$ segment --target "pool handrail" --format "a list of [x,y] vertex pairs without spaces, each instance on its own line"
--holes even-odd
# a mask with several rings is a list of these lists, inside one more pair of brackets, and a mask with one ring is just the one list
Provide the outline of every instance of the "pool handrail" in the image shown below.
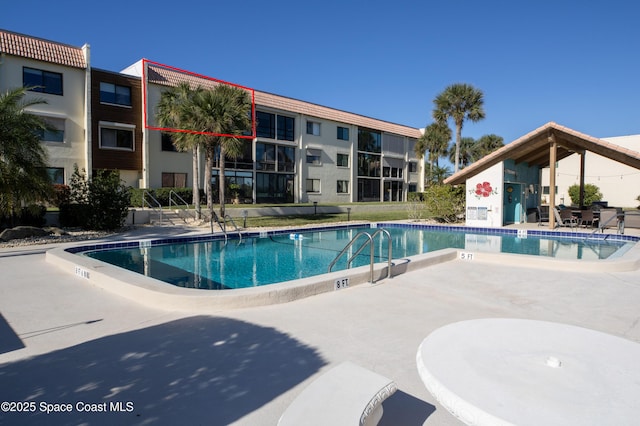
[[174,203],[176,206],[179,206],[179,203],[173,199],[174,196],[184,205],[186,206],[185,212],[186,212],[188,216],[193,217],[194,221],[195,220],[197,219],[195,213],[192,215],[190,211],[190,207],[189,205],[179,194],[172,190],[170,190],[169,195],[169,207],[171,208]]
[[[162,206],[160,202],[155,198],[153,196],[149,191],[145,190],[144,189],[142,196],[142,208],[145,208],[145,204],[147,204],[149,208],[153,210],[154,211],[158,211],[159,213],[159,221],[161,225],[163,223]],[[146,197],[148,197],[153,201],[155,202],[156,206],[152,205],[149,201],[147,201]]]
[[372,235],[365,231],[362,231],[356,234],[334,259],[330,264],[327,271],[330,272],[332,268],[337,262],[356,241],[362,236],[366,236],[367,240],[363,243],[347,261],[347,269],[350,268],[352,261],[365,249],[368,243],[370,247],[370,283],[374,283],[374,240],[376,235],[383,233],[387,235],[388,243],[388,271],[387,275],[390,279],[392,276],[391,272],[392,260],[392,242],[390,234],[386,229],[380,228],[373,233]]

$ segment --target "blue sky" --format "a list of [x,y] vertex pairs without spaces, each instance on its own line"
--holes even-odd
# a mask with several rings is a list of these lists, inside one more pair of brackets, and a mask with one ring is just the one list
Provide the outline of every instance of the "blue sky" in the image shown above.
[[637,2],[612,0],[606,2],[540,1],[377,1],[326,0],[320,1],[214,1],[150,2],[113,0],[109,3],[65,0],[46,4],[32,0],[13,1],[3,4],[0,28],[74,45],[91,44],[91,66],[116,71],[144,58],[269,92],[414,127],[423,127],[432,122],[433,99],[449,84],[466,82],[484,91],[486,119],[479,123],[466,123],[462,135],[476,138],[492,133],[503,137],[508,143],[551,120],[596,137],[620,136],[640,133],[640,7]]

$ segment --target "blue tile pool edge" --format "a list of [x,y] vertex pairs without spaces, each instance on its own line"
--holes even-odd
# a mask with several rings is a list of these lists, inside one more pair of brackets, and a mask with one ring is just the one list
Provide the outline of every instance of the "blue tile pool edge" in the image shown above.
[[[438,225],[403,223],[390,223],[382,222],[380,223],[330,226],[321,226],[304,228],[241,232],[228,233],[228,239],[235,240],[242,238],[257,238],[298,233],[318,232],[325,230],[335,230],[359,228],[377,228],[382,227],[442,231],[462,233],[470,233],[484,235],[499,235],[545,237],[575,239],[602,240],[638,243],[640,237],[626,235],[614,234],[556,231],[546,231],[526,229],[522,230],[516,229],[472,227],[449,225]],[[105,242],[96,244],[70,247],[65,249],[69,253],[78,254],[83,252],[121,248],[135,248],[184,243],[218,241],[226,239],[223,234],[207,234],[203,235],[152,239],[143,239],[132,241]]]

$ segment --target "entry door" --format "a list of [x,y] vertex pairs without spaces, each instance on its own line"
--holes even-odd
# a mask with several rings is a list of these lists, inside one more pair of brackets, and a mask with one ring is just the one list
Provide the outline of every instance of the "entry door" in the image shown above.
[[504,217],[504,224],[520,223],[522,214],[522,185],[515,183],[504,183],[504,203],[503,207]]

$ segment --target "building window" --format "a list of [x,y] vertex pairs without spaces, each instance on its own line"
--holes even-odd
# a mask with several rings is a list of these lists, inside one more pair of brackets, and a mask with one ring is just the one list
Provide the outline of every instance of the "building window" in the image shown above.
[[256,111],[256,121],[257,119],[256,133],[258,137],[263,137],[273,139],[275,139],[275,114],[265,113],[267,112]]
[[166,132],[162,132],[161,135],[161,147],[162,151],[174,152],[178,151],[173,142],[173,139],[172,134]]
[[53,184],[64,184],[64,168],[47,168],[46,170]]
[[358,176],[376,177],[380,177],[381,172],[380,155],[370,154],[364,154],[360,153],[362,154],[358,154]]
[[342,140],[348,141],[349,139],[349,128],[337,126],[337,139]]
[[376,131],[365,129],[358,129],[358,150],[360,151],[377,153],[381,153],[381,133]]
[[380,201],[380,179],[367,179],[359,178],[358,181],[358,186],[357,199],[359,202],[376,201]]
[[344,194],[349,193],[349,181],[347,180],[338,180],[337,183],[337,193],[339,193]]
[[23,67],[23,86],[28,88],[33,91],[38,92],[57,95],[63,95],[63,79],[61,73],[47,71],[25,67]]
[[400,178],[402,178],[403,173],[402,172],[402,168],[390,167],[385,166],[383,169],[383,177]]
[[348,154],[344,154],[338,153],[337,155],[337,159],[336,163],[338,167],[349,167],[349,156]]
[[309,164],[316,165],[320,165],[322,164],[321,157],[321,150],[315,149],[307,149],[306,156],[306,163]]
[[100,102],[103,103],[126,106],[131,106],[131,88],[127,86],[122,86],[110,83],[100,82]]
[[277,118],[277,139],[279,140],[294,141],[294,118],[278,115]]
[[127,125],[122,124],[122,125],[112,123],[108,125],[100,124],[100,138],[99,145],[101,149],[113,149],[134,151],[134,130],[135,126]]
[[414,173],[417,172],[417,163],[415,162],[409,162],[409,171],[410,173]]
[[46,129],[38,129],[37,133],[39,138],[43,142],[48,142],[63,143],[65,136],[65,120],[58,118],[42,117],[47,127]]
[[291,117],[283,116],[265,112],[257,111],[256,116],[257,123],[256,132],[257,137],[290,141],[294,141],[294,126],[295,120]]
[[307,179],[306,182],[306,192],[311,193],[320,193],[320,180],[318,179]]
[[267,173],[256,173],[256,203],[290,203],[294,201],[294,185],[295,177],[293,174]]
[[307,134],[316,136],[320,136],[320,123],[311,121],[307,121]]
[[162,187],[166,187],[185,188],[187,180],[187,173],[168,173],[162,172]]
[[271,171],[275,171],[276,155],[276,145],[259,143],[256,146],[256,169],[259,170]]
[[277,151],[277,170],[280,172],[295,172],[295,147],[278,146]]

